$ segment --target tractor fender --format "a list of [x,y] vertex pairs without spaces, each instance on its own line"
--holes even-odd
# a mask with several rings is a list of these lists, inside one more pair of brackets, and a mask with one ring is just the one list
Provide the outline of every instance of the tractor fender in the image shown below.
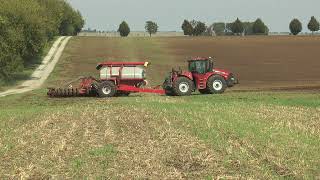
[[219,69],[214,69],[213,72],[212,76],[213,75],[219,75],[225,79],[226,81],[231,73],[232,74],[231,72],[225,70]]
[[226,80],[227,80],[228,76],[229,75],[226,75],[218,73],[213,73],[209,75],[205,78],[205,82],[206,81],[211,77],[216,75],[220,76]]
[[191,72],[182,72],[181,75],[180,73],[178,77],[185,77],[193,81],[193,76]]

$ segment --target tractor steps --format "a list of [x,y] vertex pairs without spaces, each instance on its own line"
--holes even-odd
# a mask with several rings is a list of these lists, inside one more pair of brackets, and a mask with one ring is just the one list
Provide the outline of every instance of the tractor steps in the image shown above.
[[198,88],[200,89],[204,89],[206,86],[205,82],[206,83],[204,80],[205,79],[199,79],[198,87],[199,86]]

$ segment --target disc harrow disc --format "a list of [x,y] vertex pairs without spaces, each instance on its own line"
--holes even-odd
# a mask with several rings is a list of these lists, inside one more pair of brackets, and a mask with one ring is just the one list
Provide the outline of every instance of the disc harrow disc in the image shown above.
[[48,91],[47,95],[50,97],[57,97],[55,98],[64,97],[76,97],[80,96],[78,89],[63,89],[59,88],[57,89],[53,88],[49,88]]

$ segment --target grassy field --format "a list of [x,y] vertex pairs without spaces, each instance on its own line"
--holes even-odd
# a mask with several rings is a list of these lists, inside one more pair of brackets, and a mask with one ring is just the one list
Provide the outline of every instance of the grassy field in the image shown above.
[[[147,178],[156,179],[217,179],[242,178],[265,179],[283,178],[296,179],[320,179],[320,96],[317,91],[303,92],[235,92],[231,90],[222,95],[195,95],[188,97],[171,97],[142,94],[108,99],[86,98],[52,99],[47,98],[45,88],[30,93],[0,98],[0,177],[47,178],[115,178],[128,179],[132,178],[143,179]],[[109,58],[117,60],[130,58],[132,60],[149,59],[153,64],[148,74],[154,84],[159,84],[170,67],[183,63],[173,52],[165,38],[146,39],[142,38],[112,38],[108,39],[88,38],[72,38],[61,60],[47,82],[46,86],[59,85],[80,75],[96,75],[95,64]]]

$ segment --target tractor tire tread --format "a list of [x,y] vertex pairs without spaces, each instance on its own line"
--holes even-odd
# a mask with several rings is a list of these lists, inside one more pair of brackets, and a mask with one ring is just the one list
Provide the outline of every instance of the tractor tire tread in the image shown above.
[[[116,87],[114,83],[115,82],[109,81],[105,81],[101,83],[98,86],[98,93],[99,97],[103,98],[106,97],[111,97],[115,96],[115,95],[117,92]],[[109,87],[111,91],[109,94],[105,94],[103,91],[103,88],[107,86],[109,86]]]
[[[226,81],[223,77],[219,75],[214,75],[210,77],[207,81],[207,86],[206,91],[210,94],[220,94],[224,93],[225,89],[226,91],[227,85]],[[220,80],[222,82],[222,86],[221,90],[215,90],[213,86],[213,82],[216,80]]]
[[[191,94],[194,90],[194,84],[189,78],[185,77],[178,77],[176,81],[173,84],[173,91],[174,95],[179,96],[187,96],[191,95]],[[179,90],[179,84],[183,82],[187,82],[189,86],[189,87],[188,91],[184,93]]]

